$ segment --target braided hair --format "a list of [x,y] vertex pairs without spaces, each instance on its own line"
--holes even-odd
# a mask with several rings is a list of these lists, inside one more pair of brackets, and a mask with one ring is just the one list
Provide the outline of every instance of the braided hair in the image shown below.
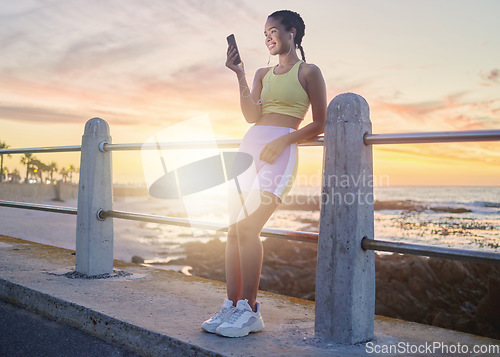
[[302,45],[301,46],[302,39],[305,34],[305,24],[299,13],[288,10],[280,10],[273,13],[269,17],[281,20],[281,24],[285,26],[286,31],[290,31],[293,27],[296,29],[296,34],[294,37],[294,42],[299,50],[300,50],[303,61],[305,62],[305,54]]

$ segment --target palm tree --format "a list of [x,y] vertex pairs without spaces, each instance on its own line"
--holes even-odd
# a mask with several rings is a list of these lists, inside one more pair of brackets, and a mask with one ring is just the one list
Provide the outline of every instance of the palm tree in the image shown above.
[[63,167],[64,168],[60,169],[59,173],[60,173],[62,177],[64,182],[68,181],[67,180],[68,174],[69,174],[67,169]]
[[26,172],[25,183],[28,183],[29,181],[29,175],[32,170],[31,165],[32,160],[36,160],[36,158],[31,156],[33,155],[30,153],[26,153],[25,152],[24,157],[21,158],[21,163],[27,166]]
[[10,171],[8,167],[4,167],[2,172],[0,172],[0,176],[3,176],[5,181],[9,181],[9,179],[8,179],[10,175],[9,173]]
[[13,182],[20,182],[20,178],[21,179],[19,171],[16,169],[9,174],[10,178],[10,181]]
[[30,162],[31,167],[30,172],[32,173],[32,177],[35,176],[35,178],[41,174],[41,169],[40,171],[41,163],[38,159],[32,158],[32,159]]
[[50,166],[45,164],[46,163],[41,163],[41,167],[39,168],[40,170],[40,179],[43,184],[45,182],[42,179],[42,173],[45,172],[50,172],[51,170]]
[[39,177],[41,183],[44,183],[43,177],[43,173],[46,172],[52,172],[52,166],[47,165],[39,160],[34,158],[33,158],[30,163],[33,169],[33,171],[35,175],[35,177]]
[[70,182],[73,183],[73,173],[75,173],[79,172],[79,169],[75,168],[74,165],[70,165],[67,167],[70,178]]
[[53,161],[49,164],[48,168],[49,166],[50,177],[50,181],[53,182],[53,175],[55,171],[56,173],[58,169],[57,167],[57,163]]
[[[3,180],[4,173],[3,170],[4,154],[0,154],[0,184]],[[4,141],[0,141],[0,149],[6,149],[10,147],[10,145],[7,145]],[[11,157],[11,155],[7,153],[7,157]]]
[[37,175],[40,179],[40,182],[43,183],[43,179],[42,175],[45,170],[45,166],[47,166],[40,161],[40,160],[33,158],[30,163],[32,166],[32,170],[36,179]]

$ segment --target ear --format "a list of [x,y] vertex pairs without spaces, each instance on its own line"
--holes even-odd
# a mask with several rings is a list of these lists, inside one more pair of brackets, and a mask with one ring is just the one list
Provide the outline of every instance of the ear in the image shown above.
[[290,31],[293,35],[293,38],[295,41],[297,33],[296,29],[292,27]]

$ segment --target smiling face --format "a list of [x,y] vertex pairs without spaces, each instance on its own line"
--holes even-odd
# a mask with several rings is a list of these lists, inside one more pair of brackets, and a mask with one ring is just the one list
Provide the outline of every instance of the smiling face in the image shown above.
[[285,27],[281,23],[280,19],[269,17],[266,22],[264,30],[265,39],[265,43],[269,50],[271,55],[277,55],[277,54],[289,52],[291,44],[291,34],[296,29],[292,28],[291,31],[286,31]]

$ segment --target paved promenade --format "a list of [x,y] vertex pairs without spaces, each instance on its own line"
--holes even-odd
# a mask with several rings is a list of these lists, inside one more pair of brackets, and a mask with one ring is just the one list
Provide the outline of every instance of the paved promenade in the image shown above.
[[[212,356],[352,356],[375,355],[366,352],[384,352],[388,347],[405,346],[417,348],[434,343],[465,346],[471,352],[475,345],[486,347],[500,343],[499,341],[429,326],[381,317],[377,317],[375,323],[376,340],[368,345],[348,346],[331,345],[317,340],[314,336],[314,302],[263,292],[259,294],[266,328],[262,332],[238,339],[225,338],[203,332],[200,328],[201,322],[210,317],[222,302],[225,296],[225,287],[222,283],[142,266],[115,261],[115,269],[123,274],[105,279],[74,279],[71,273],[74,269],[74,251],[25,241],[0,235],[0,299],[21,305],[64,324],[70,325],[117,346],[143,356],[207,355]],[[399,352],[383,354],[390,357],[406,353]],[[473,352],[460,356],[473,356]]]

